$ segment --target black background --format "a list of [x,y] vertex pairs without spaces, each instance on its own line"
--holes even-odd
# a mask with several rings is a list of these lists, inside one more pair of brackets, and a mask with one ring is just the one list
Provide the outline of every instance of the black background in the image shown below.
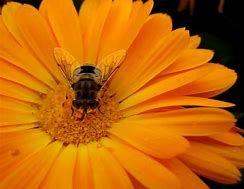
[[[238,75],[238,81],[232,88],[216,98],[235,103],[237,106],[233,108],[229,109],[238,119],[238,126],[243,128],[242,122],[243,124],[244,112],[243,107],[241,107],[241,99],[243,95],[243,91],[241,90],[241,86],[242,68],[241,70],[242,58],[242,21],[241,17],[243,16],[244,7],[242,4],[241,0],[225,0],[224,12],[220,14],[217,10],[219,0],[196,0],[194,14],[190,15],[188,10],[181,12],[177,11],[179,0],[154,0],[154,7],[153,12],[163,12],[169,14],[173,19],[174,28],[185,27],[190,30],[192,35],[199,34],[202,38],[200,48],[205,48],[215,50],[215,55],[212,62],[220,63],[236,71]],[[237,189],[244,188],[243,180],[241,183],[234,185],[227,185],[217,184],[204,178],[204,180],[212,189]],[[19,0],[18,2],[31,4],[38,7],[40,1],[36,0]],[[81,5],[82,0],[73,0],[77,8]],[[2,5],[4,0],[0,0]]]

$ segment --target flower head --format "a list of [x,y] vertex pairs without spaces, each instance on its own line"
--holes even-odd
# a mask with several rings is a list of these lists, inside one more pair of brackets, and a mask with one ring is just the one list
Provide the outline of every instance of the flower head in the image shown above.
[[[197,48],[201,37],[191,36],[185,28],[173,30],[170,16],[163,14],[150,14],[153,4],[152,0],[146,2],[127,0],[85,0],[77,14],[71,0],[44,0],[38,10],[30,6],[17,3],[9,3],[3,7],[0,17],[0,98],[0,189],[26,188],[30,189],[41,188],[49,189],[58,188],[68,189],[89,188],[166,188],[173,189],[208,188],[197,175],[206,177],[218,182],[230,184],[240,180],[240,173],[238,169],[244,166],[243,138],[238,132],[233,114],[220,108],[230,107],[234,104],[213,99],[211,98],[223,92],[233,85],[236,79],[236,72],[218,64],[209,62],[213,55],[213,51]],[[95,69],[99,69],[103,73],[111,73],[107,80],[100,83],[104,86],[96,87],[100,84],[93,78]],[[116,68],[114,53],[122,51],[127,53]],[[76,68],[81,69],[78,74],[83,73],[81,79],[74,83],[70,80]],[[57,48],[69,54],[64,56],[55,54]],[[89,74],[82,69],[81,65],[91,66]],[[73,86],[78,83],[82,84],[81,88]],[[112,68],[113,72],[105,71]],[[106,64],[102,63],[106,59]]]

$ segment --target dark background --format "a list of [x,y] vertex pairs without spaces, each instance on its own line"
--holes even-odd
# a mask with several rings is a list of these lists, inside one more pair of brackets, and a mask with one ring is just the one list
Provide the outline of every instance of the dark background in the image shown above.
[[[212,62],[220,63],[236,71],[239,77],[237,83],[229,90],[216,98],[235,103],[237,106],[229,110],[238,118],[238,126],[243,128],[244,109],[241,106],[241,98],[243,95],[241,88],[241,79],[243,70],[241,68],[241,58],[242,48],[241,44],[242,40],[242,23],[241,17],[244,12],[241,0],[225,0],[225,4],[223,13],[218,13],[218,8],[219,0],[195,0],[195,7],[191,14],[188,8],[180,12],[178,11],[179,0],[154,0],[155,3],[153,13],[160,12],[168,13],[173,19],[174,28],[185,27],[191,31],[191,35],[199,34],[202,38],[200,48],[205,48],[215,50],[215,55]],[[204,178],[204,180],[212,189],[237,189],[244,188],[243,180],[241,183],[234,185],[227,185],[217,184]],[[40,0],[15,0],[22,3],[28,3],[38,7]],[[74,0],[77,10],[83,0]],[[3,0],[0,0],[0,5],[3,5]]]

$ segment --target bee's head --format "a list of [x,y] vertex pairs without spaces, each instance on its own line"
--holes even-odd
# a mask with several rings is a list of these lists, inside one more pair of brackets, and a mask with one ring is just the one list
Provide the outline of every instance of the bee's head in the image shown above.
[[73,82],[76,82],[80,80],[81,79],[92,79],[96,81],[98,84],[99,80],[100,82],[102,78],[102,72],[97,68],[93,65],[92,65],[86,64],[88,65],[83,65],[76,68],[73,72]]

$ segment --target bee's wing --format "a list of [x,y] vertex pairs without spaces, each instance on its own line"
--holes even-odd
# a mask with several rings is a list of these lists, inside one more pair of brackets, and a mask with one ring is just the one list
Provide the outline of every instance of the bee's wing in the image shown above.
[[102,79],[101,83],[103,86],[118,69],[125,58],[126,56],[126,51],[124,50],[119,50],[107,56],[100,61],[99,62],[97,66],[102,72]]
[[54,49],[54,56],[58,65],[62,71],[64,75],[71,84],[72,81],[72,72],[76,66],[77,67],[79,65],[78,61],[67,51],[61,48],[57,47],[55,48]]

